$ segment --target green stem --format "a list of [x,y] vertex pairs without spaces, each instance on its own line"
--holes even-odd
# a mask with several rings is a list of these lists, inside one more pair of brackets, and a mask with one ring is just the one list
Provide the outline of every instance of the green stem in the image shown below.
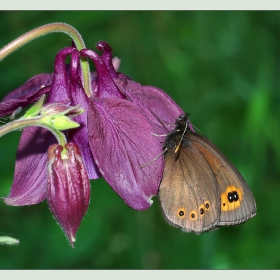
[[59,144],[63,146],[64,147],[67,142],[65,137],[63,133],[56,129],[46,124],[42,124],[41,122],[41,118],[45,117],[43,116],[44,117],[39,116],[41,117],[35,117],[31,119],[20,119],[7,123],[7,124],[0,127],[0,137],[1,137],[8,133],[13,131],[18,130],[25,128],[29,126],[38,126],[47,129],[53,133],[57,140]]
[[[50,33],[57,32],[62,32],[70,36],[74,42],[76,47],[79,51],[82,49],[86,48],[83,40],[81,36],[77,30],[73,27],[67,24],[57,22],[59,23],[52,23],[41,26],[30,31],[24,34],[11,42],[5,46],[0,50],[0,61],[17,49],[31,41],[41,36],[46,35]],[[80,59],[83,78],[84,88],[86,93],[89,98],[92,94],[90,79],[90,72],[88,60],[85,57]]]

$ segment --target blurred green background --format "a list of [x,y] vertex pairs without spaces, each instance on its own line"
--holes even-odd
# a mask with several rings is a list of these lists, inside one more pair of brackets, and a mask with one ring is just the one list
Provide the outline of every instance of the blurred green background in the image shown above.
[[[162,216],[157,196],[152,207],[144,211],[129,209],[103,179],[93,181],[90,208],[79,229],[74,250],[70,247],[60,228],[50,214],[46,202],[26,207],[13,207],[0,203],[0,233],[20,239],[20,246],[0,246],[0,268],[5,269],[186,269],[280,269],[280,207],[280,131],[279,127],[280,109],[280,12],[219,12],[205,11],[167,12],[163,11],[145,12],[96,11],[84,12],[20,12],[8,11],[0,13],[0,47],[29,30],[47,23],[59,21],[72,25],[82,34],[87,48],[95,49],[95,44],[101,39],[109,42],[114,52],[122,61],[120,70],[143,85],[158,86],[171,96],[185,111],[190,113],[192,123],[225,153],[241,172],[250,186],[256,200],[258,210],[256,217],[237,227],[222,227],[215,231],[198,236],[192,233],[183,233],[180,229],[169,226]],[[30,43],[0,62],[0,98],[35,74],[52,71],[54,56],[58,50],[72,43],[65,34],[50,34]],[[1,183],[0,196],[6,196],[12,183],[16,150],[20,132],[13,132],[0,139],[0,173]]]

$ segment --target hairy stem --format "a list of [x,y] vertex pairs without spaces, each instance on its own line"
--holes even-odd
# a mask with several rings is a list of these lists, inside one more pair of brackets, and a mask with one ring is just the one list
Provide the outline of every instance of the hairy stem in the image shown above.
[[56,138],[59,144],[63,146],[67,143],[64,134],[58,130],[46,124],[42,124],[41,122],[41,118],[45,117],[43,116],[44,117],[39,116],[41,117],[36,117],[29,119],[20,119],[7,123],[7,124],[0,127],[0,137],[1,137],[10,132],[17,130],[23,129],[30,126],[37,126],[42,127],[51,131]]

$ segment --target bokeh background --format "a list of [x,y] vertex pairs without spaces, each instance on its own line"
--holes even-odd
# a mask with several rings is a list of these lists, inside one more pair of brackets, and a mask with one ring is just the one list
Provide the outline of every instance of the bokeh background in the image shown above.
[[[5,269],[225,269],[280,269],[280,129],[280,12],[224,11],[220,12],[204,11],[168,12],[164,11],[142,12],[133,11],[46,12],[6,11],[0,13],[0,47],[29,30],[47,23],[59,21],[73,25],[81,33],[88,48],[95,49],[95,44],[101,39],[109,42],[114,52],[122,61],[120,70],[142,84],[156,86],[164,90],[187,112],[191,114],[191,121],[199,130],[221,149],[240,171],[248,182],[255,197],[258,209],[256,217],[242,225],[234,227],[222,227],[215,231],[198,236],[192,233],[183,233],[180,229],[169,226],[162,215],[157,196],[151,208],[144,211],[130,210],[103,179],[93,181],[90,208],[79,229],[74,250],[70,247],[63,233],[51,215],[46,202],[27,207],[10,207],[0,201],[0,233],[20,239],[20,246],[0,246],[0,268]],[[57,51],[72,43],[66,35],[57,33],[42,37],[30,43],[0,62],[0,98],[36,74],[53,71],[53,61]],[[20,132],[13,132],[0,139],[0,196],[6,196],[12,183],[16,150]]]

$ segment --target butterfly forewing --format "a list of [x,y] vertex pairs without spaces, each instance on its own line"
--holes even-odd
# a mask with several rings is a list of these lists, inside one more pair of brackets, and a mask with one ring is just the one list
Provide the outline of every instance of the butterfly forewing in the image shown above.
[[199,233],[210,230],[215,227],[219,219],[219,209],[220,205],[219,196],[219,190],[217,185],[217,181],[208,163],[200,152],[195,147],[190,140],[184,140],[181,148],[178,154],[174,154],[174,149],[169,149],[165,155],[165,166],[162,181],[160,186],[159,195],[163,211],[168,221],[172,224],[180,227],[185,231],[193,231]]

